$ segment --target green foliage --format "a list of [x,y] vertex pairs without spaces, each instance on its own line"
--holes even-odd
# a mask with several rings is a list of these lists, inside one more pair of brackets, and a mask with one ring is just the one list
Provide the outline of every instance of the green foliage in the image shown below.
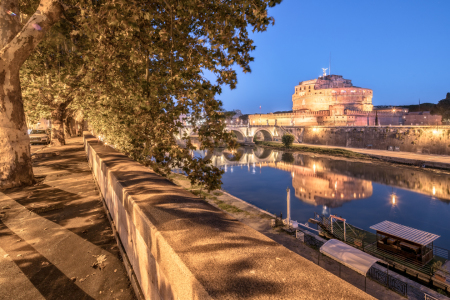
[[237,114],[236,113],[235,111],[226,111],[223,113],[226,119],[229,120],[227,119],[232,119],[233,116]]
[[248,123],[249,115],[250,114],[244,114],[240,116],[239,119],[243,121],[242,122],[245,124]]
[[442,115],[442,119],[443,121],[450,120],[450,93],[447,93],[446,98],[441,100],[436,104],[430,103],[421,103],[420,105],[416,105],[402,106],[403,107],[408,108],[410,112],[429,111],[433,115]]
[[413,112],[428,111],[432,111],[435,106],[435,104],[431,103],[422,103],[419,105],[413,105],[399,106],[402,107],[408,108],[409,112]]
[[434,273],[439,270],[442,270],[442,263],[441,261],[437,261],[433,263],[431,267],[432,274],[433,273]]
[[282,142],[285,147],[288,148],[292,145],[295,139],[293,135],[291,134],[284,134],[282,137]]
[[[302,152],[310,152],[315,154],[319,154],[337,156],[352,158],[370,159],[370,156],[351,151],[345,149],[333,148],[327,148],[313,147],[298,145],[292,145],[291,150]],[[285,148],[283,144],[272,142],[259,141],[257,144],[261,146],[265,146],[270,148],[279,149],[283,150]]]
[[244,212],[244,211],[233,205],[228,204],[223,201],[219,200],[217,200],[215,201],[219,208],[225,211],[233,213],[240,213]]
[[442,115],[442,119],[447,121],[450,120],[450,93],[447,93],[446,98],[439,101],[431,112],[432,113]]
[[437,290],[438,293],[443,295],[445,296],[449,295],[448,294],[446,291],[439,288]]
[[[241,68],[245,73],[250,71],[251,53],[255,48],[254,42],[249,38],[248,30],[263,32],[275,21],[267,14],[267,9],[281,2],[280,0],[238,0],[230,2],[218,1],[188,0],[135,1],[115,0],[94,1],[82,0],[65,13],[65,18],[56,26],[52,34],[30,61],[23,75],[30,87],[27,93],[28,112],[36,104],[42,105],[59,101],[75,95],[72,104],[81,109],[95,131],[118,150],[163,175],[169,175],[171,168],[180,167],[187,175],[188,179],[210,190],[220,187],[223,171],[211,165],[209,160],[192,156],[190,151],[195,149],[189,137],[180,133],[183,126],[182,117],[188,114],[199,139],[199,150],[211,149],[227,142],[231,148],[235,145],[230,133],[225,132],[224,116],[220,101],[215,98],[222,90],[223,84],[235,89],[237,83],[236,68]],[[203,75],[205,69],[215,75],[215,82],[208,81]],[[48,105],[39,109],[39,116],[49,115]],[[51,84],[46,84],[45,77],[48,73]],[[73,75],[79,73],[83,66],[82,78]],[[40,71],[37,66],[43,63],[44,68]],[[180,139],[186,146],[179,146]]]
[[[68,21],[74,13],[67,12],[67,17],[54,25],[46,34],[46,38],[41,42],[23,65],[20,71],[24,107],[28,123],[36,123],[40,118],[52,119],[52,112],[59,108],[64,113],[69,109],[76,110],[77,102],[84,100],[85,94],[84,89],[86,85],[85,79],[86,73],[86,69],[80,53],[88,47],[87,39],[82,36],[74,38],[69,35],[73,27],[72,23]],[[21,10],[33,12],[34,8],[25,5]]]
[[281,160],[284,162],[291,164],[295,161],[294,157],[291,153],[285,152],[287,153],[283,153],[282,156]]

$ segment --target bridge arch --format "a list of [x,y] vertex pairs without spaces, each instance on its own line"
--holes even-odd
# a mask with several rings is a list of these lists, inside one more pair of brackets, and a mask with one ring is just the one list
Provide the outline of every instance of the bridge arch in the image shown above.
[[272,153],[273,152],[272,149],[264,148],[260,147],[256,147],[258,148],[254,151],[254,154],[258,159],[263,160],[268,158]]
[[245,140],[244,134],[239,130],[231,129],[230,132],[235,134],[238,141],[244,142]]
[[272,133],[269,130],[262,128],[255,130],[254,136],[255,136],[259,133],[261,133],[263,135],[264,139],[264,141],[273,141],[273,137]]

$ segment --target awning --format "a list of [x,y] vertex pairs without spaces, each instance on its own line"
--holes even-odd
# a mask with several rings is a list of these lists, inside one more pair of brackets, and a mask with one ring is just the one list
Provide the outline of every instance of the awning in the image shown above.
[[432,242],[440,237],[440,236],[413,228],[388,221],[384,221],[377,224],[370,227],[370,228],[379,232],[384,233],[401,238],[420,245],[425,246]]
[[331,239],[324,244],[320,249],[320,252],[328,256],[352,269],[357,272],[365,276],[372,265],[376,262],[381,260],[358,249],[348,245],[336,239]]

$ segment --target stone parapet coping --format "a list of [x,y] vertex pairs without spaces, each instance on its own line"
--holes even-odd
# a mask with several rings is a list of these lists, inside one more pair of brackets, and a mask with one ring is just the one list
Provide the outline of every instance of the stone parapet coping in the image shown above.
[[216,208],[122,154],[98,141],[92,136],[85,133],[84,138],[86,152],[94,175],[110,212],[116,228],[142,290],[147,299],[359,299],[374,299],[367,294],[304,258],[296,254]]

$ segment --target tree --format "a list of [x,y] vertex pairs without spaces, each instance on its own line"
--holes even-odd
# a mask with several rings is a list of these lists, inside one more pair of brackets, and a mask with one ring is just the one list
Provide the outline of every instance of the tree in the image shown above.
[[378,126],[379,124],[377,112],[376,110],[375,122],[375,126]]
[[284,134],[282,137],[282,142],[286,148],[289,148],[293,143],[295,139],[293,135],[291,134]]
[[[19,72],[20,68],[49,30],[62,16],[64,9],[60,2],[56,0],[48,0],[21,2],[17,0],[2,0],[0,4],[0,189],[9,188],[25,184],[32,184],[34,180],[31,161],[29,141],[27,134],[26,120],[23,105]],[[37,4],[39,4],[39,10],[36,10]]]
[[70,35],[72,25],[69,22],[60,23],[49,31],[47,39],[38,46],[36,50],[24,64],[21,70],[21,80],[24,85],[23,94],[25,109],[27,115],[45,117],[51,119],[52,124],[51,145],[56,146],[65,145],[65,136],[71,135],[68,124],[74,112],[69,109],[75,102],[84,100],[86,86],[83,81],[86,75],[86,69],[82,57],[80,53],[86,46],[82,38],[72,39]]
[[441,115],[444,122],[444,120],[446,121],[450,120],[450,93],[447,93],[446,98],[441,100],[436,104],[434,109],[430,112],[432,113]]
[[[211,149],[225,143],[233,143],[230,134],[225,131],[225,121],[220,101],[214,97],[221,92],[221,84],[235,89],[237,81],[235,67],[240,67],[245,72],[250,72],[251,52],[255,47],[248,35],[248,28],[258,31],[264,31],[275,21],[266,15],[268,7],[282,1],[263,0],[207,1],[202,0],[120,1],[95,2],[84,0],[80,2],[81,12],[77,19],[80,28],[72,32],[74,38],[85,34],[93,45],[83,55],[83,60],[89,68],[87,75],[92,86],[85,98],[83,112],[97,132],[118,149],[143,164],[151,167],[160,174],[169,174],[172,167],[182,168],[192,182],[203,184],[210,190],[220,187],[220,177],[223,171],[210,165],[210,160],[190,156],[190,150],[194,149],[189,136],[180,134],[183,128],[180,118],[184,115],[189,115],[193,131],[199,135],[199,149]],[[216,82],[211,82],[202,76],[205,69],[216,75]],[[175,136],[185,140],[186,148],[178,146]]]
[[283,153],[282,156],[281,160],[284,162],[291,164],[295,161],[295,159],[293,155],[291,154],[293,153],[285,152],[287,153]]

